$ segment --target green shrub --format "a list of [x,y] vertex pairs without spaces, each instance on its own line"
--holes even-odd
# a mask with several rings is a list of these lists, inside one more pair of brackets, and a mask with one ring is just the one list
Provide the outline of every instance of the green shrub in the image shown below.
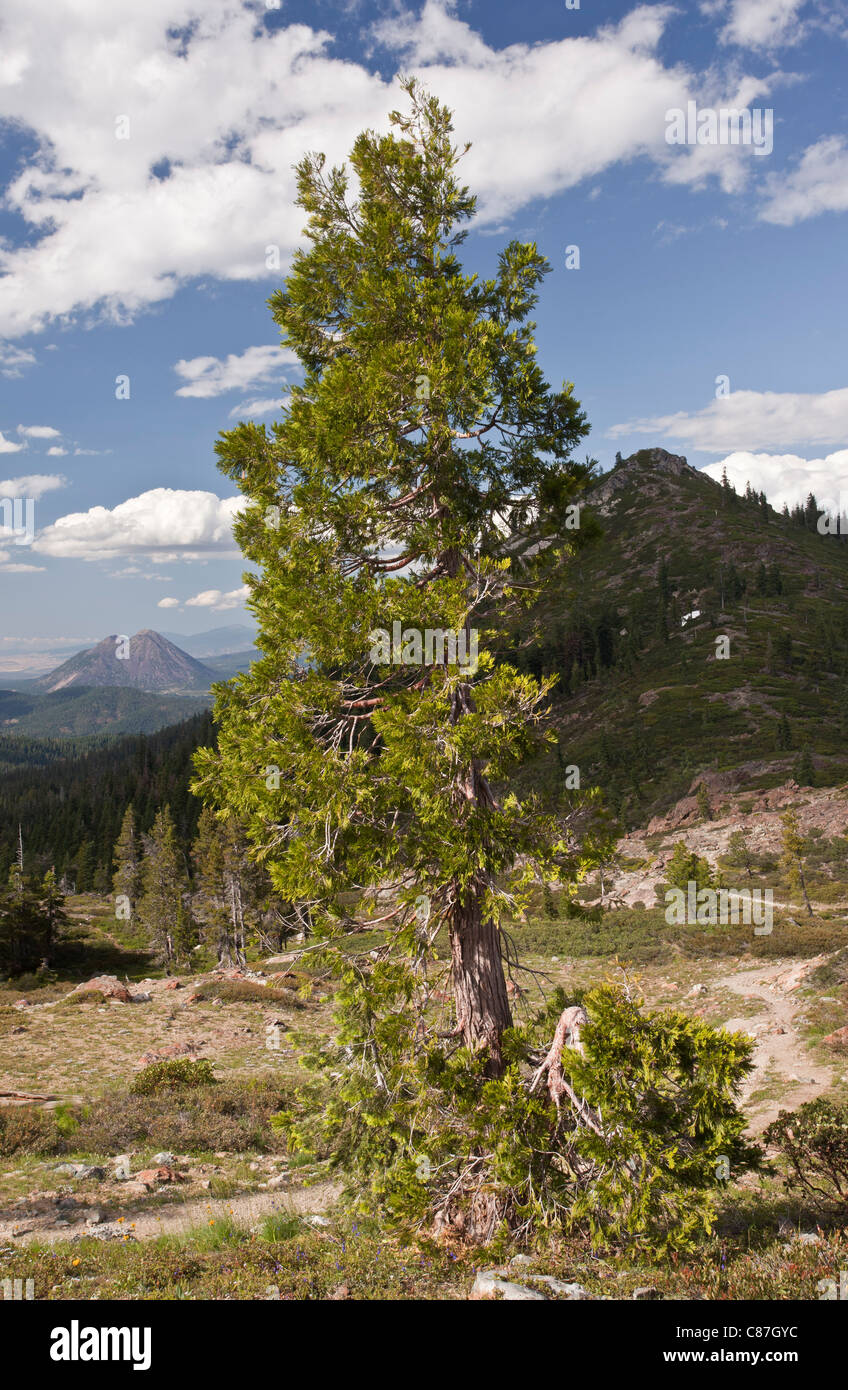
[[[583,1031],[584,1055],[565,1047],[561,1064],[571,1089],[556,1105],[543,1086],[530,1089],[531,1070],[549,1049],[555,1021],[566,1002],[561,990],[532,1026],[504,1034],[506,1073],[495,1079],[485,1076],[485,1058],[464,1049],[410,1048],[414,1030],[410,980],[396,963],[374,966],[361,1015],[345,1014],[339,1044],[313,1048],[304,1058],[308,1066],[332,1073],[332,1093],[321,1107],[307,1090],[275,1121],[296,1148],[329,1153],[332,1163],[345,1169],[361,1204],[367,1201],[384,1220],[404,1228],[446,1230],[466,1241],[527,1240],[555,1230],[590,1235],[594,1244],[637,1244],[654,1255],[693,1245],[713,1223],[713,1196],[722,1186],[725,1159],[735,1176],[760,1164],[761,1151],[744,1140],[745,1118],[735,1103],[736,1090],[751,1066],[751,1040],[676,1012],[647,1013],[622,990],[606,986],[591,991],[583,1001],[591,1022]],[[371,1004],[372,990],[395,1006],[380,1019]],[[361,1047],[357,1028],[367,1027],[367,1047]],[[358,1063],[345,1067],[345,1048]],[[368,1060],[379,1058],[379,1074]]]
[[163,1060],[145,1067],[134,1079],[129,1089],[132,1095],[153,1095],[159,1092],[217,1084],[211,1062],[205,1059],[194,1061],[186,1058]]
[[820,1098],[806,1103],[793,1112],[780,1111],[777,1119],[770,1124],[764,1134],[765,1142],[779,1150],[789,1166],[787,1185],[790,1189],[799,1189],[810,1195],[848,1202],[848,1107]]

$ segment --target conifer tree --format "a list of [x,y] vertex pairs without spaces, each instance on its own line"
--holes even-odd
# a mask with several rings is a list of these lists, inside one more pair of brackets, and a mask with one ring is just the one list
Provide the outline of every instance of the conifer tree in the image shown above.
[[[282,899],[316,903],[315,920],[330,931],[341,893],[356,885],[373,898],[390,885],[395,894],[390,951],[419,960],[440,928],[448,932],[456,1032],[469,1049],[483,1051],[491,1076],[503,1071],[502,1036],[512,1022],[502,959],[501,917],[519,901],[533,874],[554,879],[565,854],[556,825],[531,802],[494,789],[537,745],[550,681],[539,681],[491,658],[496,633],[519,602],[528,602],[573,546],[574,500],[592,471],[570,457],[588,428],[570,386],[551,390],[536,360],[531,313],[548,264],[532,244],[508,244],[488,280],[464,273],[456,254],[476,203],[458,180],[450,113],[412,80],[404,84],[411,110],[391,113],[391,134],[362,133],[351,152],[358,196],[349,198],[349,173],[311,154],[298,167],[299,204],[307,214],[307,249],[297,252],[288,281],[269,301],[285,347],[296,351],[305,370],[278,425],[241,424],[219,441],[220,467],[239,484],[247,502],[234,527],[238,543],[261,575],[249,581],[263,659],[218,691],[219,751],[199,754],[197,788],[210,803],[229,807],[243,822]],[[421,660],[425,632],[454,634],[458,653],[480,640],[477,666],[462,665],[448,645]],[[422,897],[430,901],[425,940],[413,905]]]
[[141,894],[137,909],[137,919],[142,929],[158,950],[167,968],[186,955],[192,944],[192,920],[186,904],[188,885],[174,825],[168,808],[164,807],[158,812],[149,836],[144,837],[145,854],[141,873]]
[[132,910],[136,907],[141,891],[142,871],[142,855],[140,838],[137,829],[133,807],[129,805],[125,811],[118,839],[115,845],[114,854],[115,870],[112,881],[115,895],[126,897]]
[[800,830],[796,811],[789,809],[780,816],[783,827],[782,839],[783,851],[779,862],[790,887],[800,889],[808,914],[813,916],[813,910],[808,894],[805,871],[805,863],[806,841]]

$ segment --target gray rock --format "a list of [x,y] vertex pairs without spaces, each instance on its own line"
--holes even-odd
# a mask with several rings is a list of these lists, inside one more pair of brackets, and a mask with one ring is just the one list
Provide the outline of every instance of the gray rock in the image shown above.
[[655,1288],[651,1286],[646,1286],[635,1289],[632,1295],[632,1300],[637,1301],[659,1300],[663,1299],[661,1293]]
[[164,1151],[153,1155],[152,1164],[159,1166],[173,1166],[174,1162],[174,1155],[168,1152]]
[[526,1276],[537,1282],[543,1283],[555,1293],[559,1294],[572,1301],[592,1300],[596,1297],[578,1283],[569,1283],[548,1275],[530,1275]]
[[505,1279],[496,1270],[478,1271],[469,1298],[474,1299],[490,1298],[499,1293],[505,1301],[546,1301],[543,1294]]

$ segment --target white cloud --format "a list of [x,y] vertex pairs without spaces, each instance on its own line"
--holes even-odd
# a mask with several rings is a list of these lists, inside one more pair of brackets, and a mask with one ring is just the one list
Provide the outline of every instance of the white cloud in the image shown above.
[[822,458],[806,459],[794,454],[760,454],[740,451],[732,453],[717,463],[709,465],[702,470],[718,482],[724,469],[739,493],[744,492],[746,481],[757,491],[763,491],[773,506],[780,510],[784,503],[790,507],[805,500],[810,491],[815,495],[823,510],[830,509],[834,515],[848,509],[848,449],[841,449]]
[[35,364],[36,358],[33,351],[21,348],[13,344],[0,342],[0,375],[11,379],[21,377],[24,368]]
[[241,355],[231,354],[224,360],[209,356],[177,361],[173,369],[186,383],[175,392],[177,396],[206,398],[215,397],[233,389],[244,389],[279,375],[284,368],[298,362],[298,358],[292,350],[272,345],[249,347]]
[[828,211],[848,211],[848,144],[842,136],[827,136],[807,148],[792,172],[772,175],[767,182],[768,201],[760,213],[761,219],[771,223],[787,226]]
[[848,387],[819,394],[737,391],[713,401],[701,411],[691,414],[684,412],[641,419],[616,425],[607,433],[610,438],[639,434],[685,442],[697,451],[782,449],[797,444],[842,445],[848,438]]
[[25,446],[22,444],[6,439],[2,431],[0,431],[0,453],[11,453],[21,451]]
[[17,425],[17,432],[18,434],[28,439],[48,439],[61,437],[61,432],[53,427],[47,426],[29,426]]
[[727,21],[719,34],[722,42],[750,48],[768,48],[795,43],[802,37],[803,30],[798,21],[799,13],[804,7],[806,0],[731,0],[731,3],[705,6],[709,13],[719,11],[727,14]]
[[0,482],[0,497],[17,497],[39,499],[47,492],[60,489],[67,485],[67,479],[61,475],[55,475],[35,474],[6,479]]
[[282,396],[278,398],[260,398],[244,401],[229,411],[229,418],[248,419],[255,419],[265,415],[279,413],[284,407],[286,403],[286,397]]
[[164,609],[179,608],[179,600],[172,597],[166,597],[157,602],[157,608]]
[[242,503],[241,497],[220,499],[212,493],[158,488],[129,499],[111,509],[101,506],[59,518],[39,535],[33,548],[43,554],[91,561],[126,556],[147,556],[155,563],[238,555],[231,533],[232,519]]
[[61,446],[51,446],[47,451],[47,456],[63,456],[67,455],[68,450]]
[[242,606],[250,591],[246,585],[228,592],[223,592],[218,589],[212,589],[203,591],[193,597],[186,600],[186,606],[194,607],[207,608],[217,612],[230,610]]
[[[330,164],[342,162],[361,128],[387,129],[387,109],[400,103],[397,86],[359,64],[330,54],[331,35],[298,23],[264,29],[262,7],[221,0],[148,0],[123,12],[118,26],[108,0],[87,0],[56,8],[47,27],[30,0],[4,0],[4,83],[0,81],[0,117],[33,133],[39,153],[6,189],[6,207],[28,224],[25,244],[0,244],[0,331],[8,336],[41,330],[52,321],[96,314],[121,323],[192,281],[279,279],[300,239],[304,213],[294,205],[293,164],[308,149],[325,150]],[[405,14],[376,30],[375,40],[390,49],[388,62],[414,68],[430,88],[455,109],[457,138],[475,142],[462,174],[480,195],[480,225],[497,225],[525,202],[564,191],[620,162],[646,155],[675,183],[698,183],[716,176],[727,190],[740,187],[750,166],[751,147],[703,147],[674,150],[665,143],[665,112],[698,97],[709,104],[739,104],[741,94],[766,90],[766,82],[733,76],[733,91],[723,93],[714,73],[699,78],[680,65],[666,66],[656,51],[674,9],[666,5],[640,5],[620,22],[588,35],[495,50],[454,15],[448,0],[427,0],[419,15]],[[130,139],[116,139],[116,118],[128,117]],[[280,270],[268,271],[267,247],[278,247]]]

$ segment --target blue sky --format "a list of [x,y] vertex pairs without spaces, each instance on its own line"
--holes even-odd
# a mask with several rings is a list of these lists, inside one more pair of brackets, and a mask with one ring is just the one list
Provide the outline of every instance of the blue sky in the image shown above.
[[[587,449],[606,469],[620,452],[659,443],[701,467],[761,486],[776,503],[814,491],[835,501],[848,497],[848,368],[845,327],[848,178],[848,7],[825,0],[719,0],[671,5],[440,0],[420,4],[165,0],[59,3],[5,0],[0,43],[0,496],[35,497],[36,533],[27,545],[0,533],[0,671],[40,660],[38,654],[152,626],[185,633],[244,620],[241,561],[230,536],[234,490],[215,468],[214,438],[240,418],[269,419],[296,367],[280,351],[265,301],[284,273],[303,219],[293,204],[292,164],[306,149],[323,149],[338,163],[364,125],[385,127],[400,71],[415,72],[454,109],[458,139],[474,141],[463,172],[479,198],[479,215],[463,252],[466,265],[485,274],[509,238],[535,239],[552,264],[537,315],[540,358],[552,383],[571,379],[593,425]],[[668,113],[690,103],[701,113],[729,108],[773,113],[773,146],[667,143]],[[579,268],[565,268],[569,246],[579,246]],[[120,376],[129,377],[129,399],[115,399]],[[280,270],[268,269],[268,246],[279,248]]]

